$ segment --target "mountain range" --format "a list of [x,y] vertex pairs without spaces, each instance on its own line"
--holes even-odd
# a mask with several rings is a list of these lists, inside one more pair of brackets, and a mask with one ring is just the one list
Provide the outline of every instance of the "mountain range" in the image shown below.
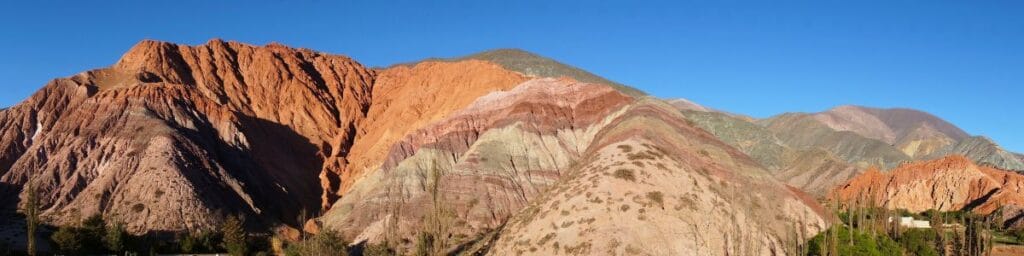
[[351,58],[276,44],[258,46],[215,39],[196,47],[149,40],[136,44],[112,66],[53,80],[23,102],[0,112],[0,190],[6,212],[23,208],[28,186],[38,191],[44,223],[68,226],[96,213],[124,224],[132,234],[199,232],[217,227],[229,215],[244,215],[248,229],[272,232],[296,239],[303,232],[338,231],[348,242],[373,244],[397,240],[400,251],[411,251],[416,235],[427,228],[448,236],[446,251],[495,255],[618,254],[782,255],[830,225],[829,214],[818,202],[861,175],[884,176],[881,172],[905,173],[907,163],[963,156],[956,161],[980,163],[969,168],[990,174],[1024,170],[1024,156],[1007,151],[985,137],[972,136],[938,117],[915,110],[843,106],[819,113],[788,113],[762,119],[718,111],[686,100],[664,100],[554,60],[520,50],[502,49],[449,59],[432,59],[372,69]]

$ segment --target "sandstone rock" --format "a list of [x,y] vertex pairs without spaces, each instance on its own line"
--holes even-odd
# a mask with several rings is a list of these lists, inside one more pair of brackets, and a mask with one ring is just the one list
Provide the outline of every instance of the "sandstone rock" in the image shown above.
[[218,222],[220,214],[239,213],[252,216],[250,225],[265,226],[295,222],[300,208],[314,213],[319,208],[321,191],[317,184],[323,158],[331,151],[326,142],[336,137],[346,137],[357,122],[365,117],[374,72],[347,58],[278,46],[261,47],[213,40],[203,46],[185,46],[145,40],[134,47],[114,66],[56,80],[26,101],[3,113],[0,123],[3,130],[1,163],[4,168],[0,182],[19,186],[31,182],[39,186],[46,219],[53,224],[73,223],[86,216],[99,213],[110,219],[125,222],[132,233],[209,229]]
[[[1019,219],[1021,212],[1013,210],[1024,207],[1024,176],[1015,172],[1006,171],[984,166],[978,166],[966,157],[954,155],[935,160],[914,162],[903,165],[887,173],[882,173],[875,169],[869,170],[836,189],[830,194],[830,198],[842,202],[859,202],[864,205],[875,205],[895,209],[906,209],[913,212],[920,212],[932,209],[943,211],[965,210],[987,215],[1002,207],[1007,207],[1003,220],[1008,221]],[[1007,223],[1007,225],[1020,225],[1017,223]]]

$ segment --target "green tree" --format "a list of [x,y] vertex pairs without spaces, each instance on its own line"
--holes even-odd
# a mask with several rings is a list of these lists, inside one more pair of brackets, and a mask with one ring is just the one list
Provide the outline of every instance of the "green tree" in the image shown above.
[[441,255],[445,255],[450,245],[448,240],[450,233],[450,226],[452,225],[453,215],[452,211],[446,207],[446,203],[443,193],[441,193],[441,185],[444,175],[442,168],[441,169],[435,161],[426,171],[428,181],[426,189],[431,197],[431,208],[423,218],[422,229],[418,234],[414,250],[414,255],[424,255],[428,256]]
[[[867,256],[879,256],[902,255],[902,251],[899,243],[882,234],[853,230],[841,224],[837,224],[824,233],[813,238],[808,245],[808,255],[843,255],[858,256],[862,255]],[[829,236],[833,236],[832,241],[827,241]]]
[[924,256],[938,256],[939,254],[935,248],[936,240],[939,240],[939,234],[931,229],[909,229],[903,233],[899,242],[909,255]]
[[227,250],[229,254],[237,256],[248,255],[248,246],[247,235],[244,229],[243,223],[240,217],[232,215],[227,217],[222,226],[221,231],[223,235],[223,247]]

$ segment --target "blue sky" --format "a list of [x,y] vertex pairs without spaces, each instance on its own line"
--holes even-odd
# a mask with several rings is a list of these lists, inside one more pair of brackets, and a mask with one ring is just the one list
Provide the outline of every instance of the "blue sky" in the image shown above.
[[425,1],[168,1],[6,1],[0,5],[0,106],[15,105],[51,79],[109,65],[140,39],[155,39],[196,45],[215,38],[258,44],[276,42],[350,56],[371,67],[428,58],[458,56],[495,48],[521,48],[565,62],[662,97],[682,97],[723,110],[763,117],[783,112],[814,112],[845,104],[917,108],[943,117],[973,134],[989,136],[1012,151],[1024,151],[1023,121],[1020,100],[1024,94],[1024,1],[706,1],[635,2],[629,1],[459,1],[432,3]]

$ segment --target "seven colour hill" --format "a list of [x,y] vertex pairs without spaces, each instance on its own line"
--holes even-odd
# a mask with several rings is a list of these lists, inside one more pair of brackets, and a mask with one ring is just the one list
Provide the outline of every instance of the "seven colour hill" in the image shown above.
[[[830,227],[831,214],[817,201],[871,167],[902,170],[907,163],[957,156],[955,167],[1011,176],[1024,169],[1024,159],[983,137],[972,136],[937,117],[919,111],[845,106],[819,113],[790,113],[762,119],[722,112],[684,100],[665,101],[576,68],[520,50],[496,50],[453,59],[435,59],[378,69],[369,68],[350,58],[275,44],[261,46],[215,40],[194,47],[155,41],[141,41],[112,66],[51,81],[26,101],[0,112],[0,179],[6,211],[23,208],[28,186],[35,189],[45,224],[70,226],[93,214],[122,223],[133,235],[195,233],[217,228],[230,216],[243,216],[247,230],[298,239],[302,230],[311,233],[332,231],[354,244],[378,244],[393,241],[398,252],[410,252],[420,230],[435,230],[447,238],[439,250],[503,255],[608,254],[724,254],[763,255],[795,253],[793,246]],[[1020,194],[1000,194],[999,202],[1016,203]],[[907,209],[929,208],[931,202],[913,202]]]

